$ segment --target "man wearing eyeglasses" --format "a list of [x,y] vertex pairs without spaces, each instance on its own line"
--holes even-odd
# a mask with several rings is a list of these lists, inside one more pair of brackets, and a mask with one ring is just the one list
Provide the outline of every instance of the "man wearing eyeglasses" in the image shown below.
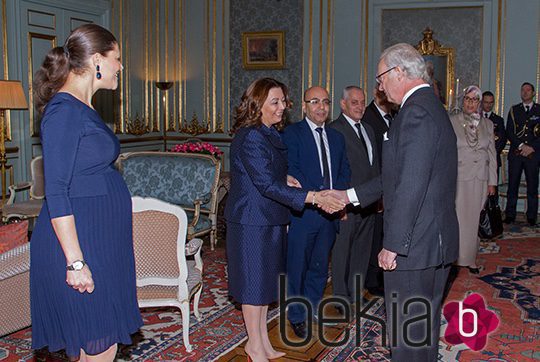
[[[305,90],[302,108],[305,115],[304,119],[287,127],[283,135],[283,140],[287,147],[288,157],[288,174],[296,178],[304,190],[348,189],[350,180],[350,171],[346,154],[344,137],[338,132],[325,126],[330,110],[331,102],[327,91],[321,87],[313,87]],[[308,300],[312,308],[313,317],[317,318],[317,309],[327,282],[329,257],[339,225],[339,214],[329,215],[313,206],[298,213],[293,212],[288,234],[287,265],[288,297],[302,297]],[[306,308],[297,303],[288,306],[287,316],[294,332],[299,338],[306,338],[306,318],[313,318],[306,314]],[[313,200],[314,206],[318,200]]]
[[[389,327],[392,361],[437,361],[442,299],[451,264],[458,258],[458,227],[455,205],[457,174],[457,158],[456,137],[446,111],[427,83],[425,63],[418,51],[409,44],[401,43],[386,49],[380,57],[376,80],[390,102],[402,105],[392,124],[383,145],[382,181],[385,210],[383,248],[379,255],[379,264],[384,270],[384,285],[388,327],[397,325],[397,330]],[[372,183],[347,190],[344,200],[363,205],[373,201],[370,196],[377,187]]]

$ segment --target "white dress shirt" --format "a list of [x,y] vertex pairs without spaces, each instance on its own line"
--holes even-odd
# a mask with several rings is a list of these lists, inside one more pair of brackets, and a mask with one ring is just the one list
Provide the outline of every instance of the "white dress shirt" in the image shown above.
[[[429,87],[429,84],[425,83],[423,83],[410,89],[404,96],[402,100],[401,105],[403,105],[410,96],[417,90],[421,88]],[[361,205],[360,204],[357,195],[354,189],[355,188],[351,188],[347,190],[347,195],[349,199],[350,202],[355,206]]]
[[386,124],[388,128],[390,128],[390,124],[388,119],[384,117],[389,113],[387,113],[380,108],[377,104],[378,103],[374,102],[373,103],[381,116]]

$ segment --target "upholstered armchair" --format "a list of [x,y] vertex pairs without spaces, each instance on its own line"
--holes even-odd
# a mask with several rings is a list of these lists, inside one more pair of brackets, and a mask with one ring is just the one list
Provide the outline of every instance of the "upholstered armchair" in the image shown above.
[[[43,165],[43,160],[41,156],[38,156],[31,161],[30,165],[31,177],[31,181],[24,182],[19,184],[9,186],[10,196],[7,202],[2,208],[2,220],[4,223],[8,222],[12,219],[27,219],[37,217],[40,213],[45,195]],[[16,202],[16,194],[19,192],[28,190],[30,198],[28,200]]]
[[[140,307],[172,306],[180,309],[182,317],[183,340],[186,351],[190,352],[192,347],[189,341],[190,307],[190,301],[193,297],[193,307],[195,318],[200,319],[198,306],[202,290],[202,274],[203,266],[201,255],[202,240],[195,238],[186,245],[187,219],[185,211],[180,207],[160,200],[149,198],[133,197],[133,232],[138,303]],[[193,260],[187,260],[186,256],[193,256]]]
[[30,309],[29,273],[30,263],[30,243],[27,243],[5,252],[0,255],[0,336],[11,333],[28,326],[31,324]]
[[188,231],[188,240],[208,234],[209,233],[212,249],[216,242],[217,230],[217,193],[221,162],[211,156],[203,154],[141,151],[121,154],[117,161],[117,166],[125,180],[132,196],[150,197],[162,200],[182,207],[186,212],[189,220]]

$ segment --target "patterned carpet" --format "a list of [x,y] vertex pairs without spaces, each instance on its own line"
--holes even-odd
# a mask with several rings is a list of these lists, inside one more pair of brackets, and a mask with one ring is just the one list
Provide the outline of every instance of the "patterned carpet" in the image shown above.
[[[211,361],[240,343],[246,336],[240,311],[228,300],[227,293],[225,249],[220,248],[215,251],[206,250],[203,256],[204,266],[204,287],[200,304],[201,316],[201,321],[197,321],[192,314],[190,330],[190,341],[194,350],[189,354],[184,349],[182,339],[182,327],[180,313],[171,308],[156,308],[143,310],[144,326],[138,334],[134,335],[134,344],[130,346],[121,346],[118,356],[118,361],[128,360],[151,361],[163,360],[186,361]],[[44,351],[33,352],[30,348],[31,344],[31,327],[12,334],[0,339],[0,361],[33,361],[35,356],[38,360],[57,361],[66,361],[65,356],[61,353],[55,353],[51,354]],[[278,309],[274,309],[270,314],[270,318],[274,318],[277,314]]]
[[[442,317],[441,339],[439,343],[439,361],[509,361],[540,361],[540,229],[517,224],[510,227],[500,240],[482,243],[477,261],[483,270],[478,277],[462,268],[458,271],[445,303],[464,300],[471,293],[478,293],[485,299],[488,310],[494,311],[500,321],[498,328],[489,335],[487,346],[476,353],[463,344],[453,346],[446,343],[443,336],[448,325],[446,320]],[[381,346],[380,327],[369,320],[361,325],[360,345],[354,340],[358,329],[354,324],[350,326],[349,342],[344,346],[326,350],[318,360],[327,362],[334,361],[390,361],[390,356],[387,349]],[[384,304],[376,310],[377,315],[385,316]]]
[[[540,230],[518,225],[510,227],[505,233],[502,240],[482,243],[478,260],[483,269],[479,277],[463,269],[459,270],[446,302],[463,300],[470,293],[478,293],[486,300],[487,308],[496,313],[500,320],[498,328],[489,336],[487,346],[481,351],[473,352],[464,345],[449,346],[441,336],[439,347],[439,361],[540,361],[540,308],[539,304],[540,288]],[[213,361],[241,343],[246,337],[240,312],[227,298],[225,249],[221,247],[214,251],[205,250],[203,257],[205,264],[204,289],[200,303],[202,316],[201,321],[191,318],[190,337],[194,352],[187,353],[183,347],[180,314],[172,309],[143,309],[144,326],[139,334],[134,336],[134,345],[122,347],[118,355],[118,361],[134,360],[143,361],[171,360],[176,361]],[[348,342],[342,346],[324,350],[316,360],[322,361],[390,361],[389,351],[381,345],[380,327],[372,322],[363,320],[359,326],[354,320],[348,328]],[[65,356],[60,353],[50,354],[44,351],[33,352],[30,348],[31,338],[31,327],[0,339],[0,361],[7,361],[66,361]],[[368,314],[385,318],[384,306],[381,300],[370,308]],[[269,318],[275,318],[278,312],[277,308],[271,311]],[[443,317],[442,337],[447,326]],[[335,340],[340,340],[345,337],[344,332]]]

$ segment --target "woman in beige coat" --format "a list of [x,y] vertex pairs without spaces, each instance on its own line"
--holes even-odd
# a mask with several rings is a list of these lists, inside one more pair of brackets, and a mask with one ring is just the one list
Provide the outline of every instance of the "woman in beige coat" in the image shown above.
[[479,274],[479,269],[476,263],[476,257],[479,245],[478,230],[480,213],[488,195],[494,195],[497,182],[497,167],[493,123],[480,115],[479,110],[480,101],[482,94],[481,90],[475,86],[470,86],[465,89],[461,107],[461,112],[450,117],[457,138],[458,160],[456,207],[460,232],[458,265],[468,267],[473,274]]

